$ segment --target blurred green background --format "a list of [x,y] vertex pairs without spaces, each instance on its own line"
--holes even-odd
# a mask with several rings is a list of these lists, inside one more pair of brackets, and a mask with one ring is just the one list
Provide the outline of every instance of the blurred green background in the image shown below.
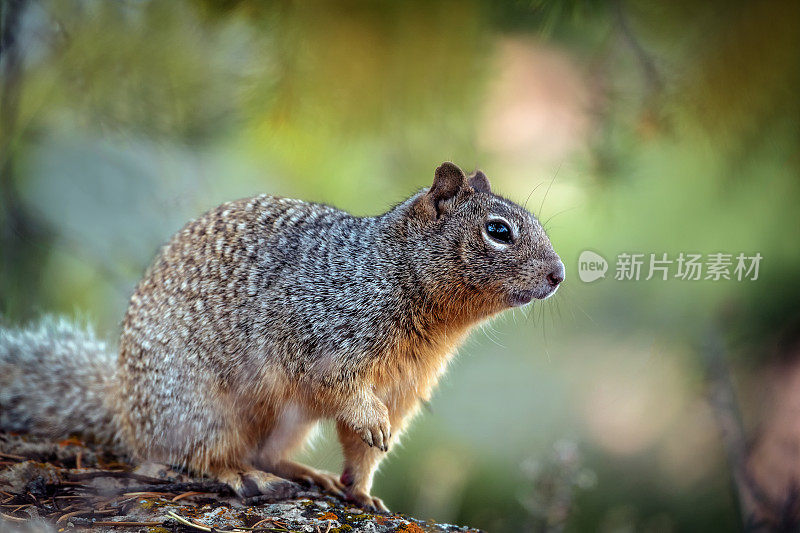
[[[0,66],[0,311],[7,322],[21,323],[48,312],[82,317],[113,340],[131,291],[161,243],[189,219],[225,200],[265,192],[329,203],[358,214],[377,214],[431,182],[434,168],[445,159],[487,172],[497,193],[526,204],[541,218],[567,267],[567,280],[554,298],[500,316],[471,334],[433,400],[377,476],[375,491],[395,511],[499,531],[701,531],[737,529],[741,521],[709,392],[706,344],[710,336],[723,347],[745,422],[747,471],[776,502],[800,485],[800,368],[798,364],[800,236],[800,2],[790,1],[637,2],[633,1],[349,2],[2,0]],[[614,258],[622,253],[761,253],[757,281],[614,280]],[[589,248],[611,263],[605,279],[583,284],[577,276],[578,255]],[[330,427],[303,458],[334,470],[340,460]]]

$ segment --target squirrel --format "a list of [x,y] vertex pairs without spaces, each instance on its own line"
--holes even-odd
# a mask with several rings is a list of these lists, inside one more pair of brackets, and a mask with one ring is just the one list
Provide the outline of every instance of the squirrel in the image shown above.
[[[433,183],[378,217],[357,217],[330,206],[267,195],[225,203],[188,223],[165,245],[132,294],[123,322],[117,357],[90,333],[61,320],[22,330],[0,329],[0,430],[54,435],[82,435],[120,445],[137,460],[178,465],[228,484],[241,497],[279,494],[294,482],[311,482],[374,511],[387,511],[383,502],[370,493],[376,467],[431,393],[455,351],[473,326],[504,310],[551,296],[565,277],[564,266],[539,221],[524,208],[492,192],[487,176],[478,170],[469,177],[454,163],[445,162],[436,169]],[[321,419],[334,419],[345,459],[341,476],[313,469],[290,459]]]

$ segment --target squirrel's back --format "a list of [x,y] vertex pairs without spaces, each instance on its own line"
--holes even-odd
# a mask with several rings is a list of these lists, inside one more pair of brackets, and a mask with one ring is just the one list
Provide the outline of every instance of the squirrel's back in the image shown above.
[[[146,453],[176,462],[196,448],[198,437],[216,432],[221,421],[245,425],[255,404],[268,413],[266,406],[310,376],[335,383],[352,374],[358,358],[373,356],[391,339],[388,330],[402,289],[397,278],[404,260],[385,220],[380,217],[359,218],[329,206],[264,195],[223,204],[189,223],[168,242],[133,293],[121,334],[118,406],[126,439]],[[175,435],[168,451],[162,447],[160,440],[165,431]]]

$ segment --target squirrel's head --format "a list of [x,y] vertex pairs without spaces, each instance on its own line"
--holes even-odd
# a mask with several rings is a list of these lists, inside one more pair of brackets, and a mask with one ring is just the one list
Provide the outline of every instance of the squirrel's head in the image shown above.
[[527,304],[534,299],[543,299],[552,295],[565,277],[564,265],[554,250],[548,237],[537,218],[521,206],[491,192],[489,179],[479,170],[469,177],[454,163],[446,162],[436,168],[433,185],[412,198],[410,211],[417,258],[418,277],[430,292],[440,292],[443,298],[473,297],[481,308],[489,312]]

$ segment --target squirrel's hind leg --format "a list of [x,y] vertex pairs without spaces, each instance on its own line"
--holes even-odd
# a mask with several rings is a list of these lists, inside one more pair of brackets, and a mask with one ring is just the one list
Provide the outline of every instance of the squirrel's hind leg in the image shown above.
[[314,484],[342,498],[345,498],[345,486],[336,475],[329,472],[321,471],[291,460],[282,460],[272,466],[269,470],[279,476],[289,479],[307,484]]
[[193,455],[188,458],[187,465],[188,469],[193,472],[206,474],[229,486],[240,498],[248,498],[256,496],[263,496],[269,499],[276,500],[289,498],[297,494],[301,488],[298,484],[261,469],[248,460],[238,459],[251,455],[241,442],[234,439],[227,439],[216,443],[212,450],[206,450],[202,447],[195,448]]
[[191,472],[206,474],[229,486],[240,498],[247,498],[261,496],[271,500],[279,500],[289,498],[297,494],[301,488],[298,484],[263,469],[257,464],[254,447],[251,440],[242,438],[242,432],[227,427],[227,431],[219,433],[209,442],[193,447],[191,455],[184,462]]
[[259,453],[256,463],[259,468],[286,479],[307,484],[314,484],[339,496],[344,496],[344,487],[336,475],[326,472],[317,470],[289,459],[292,453],[303,445],[308,439],[309,434],[317,422],[316,418],[301,407],[291,404],[284,407],[264,442]]
[[293,497],[298,493],[300,488],[297,484],[267,472],[255,469],[232,469],[228,468],[215,473],[218,480],[228,485],[239,497],[244,498],[259,496],[264,496],[270,499],[278,500]]

